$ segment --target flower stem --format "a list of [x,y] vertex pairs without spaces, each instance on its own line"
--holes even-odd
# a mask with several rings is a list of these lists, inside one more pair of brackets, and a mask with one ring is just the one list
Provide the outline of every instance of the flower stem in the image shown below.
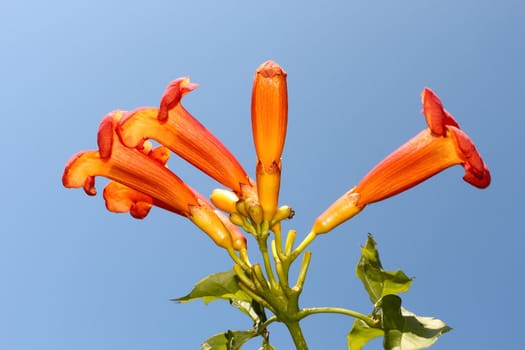
[[304,283],[308,269],[311,259],[311,253],[312,252],[309,251],[305,252],[299,273],[299,275],[295,287],[299,293],[302,291]]
[[292,260],[293,260],[304,251],[305,248],[315,239],[316,235],[314,232],[310,232],[305,238],[297,247],[293,252],[292,255]]
[[[245,259],[241,259],[237,254],[234,249],[230,247],[227,250],[228,253],[234,262],[242,267],[244,271],[249,271],[250,269],[249,265],[247,265]],[[245,255],[246,257],[248,256],[246,255]]]
[[267,234],[266,237],[258,239],[258,243],[263,260],[264,265],[269,282],[273,289],[274,288],[279,288],[274,274],[273,271],[268,252],[267,241]]
[[294,321],[290,322],[286,322],[285,324],[291,335],[294,343],[297,350],[308,350],[308,346],[305,339],[301,327],[300,329],[299,321]]
[[279,221],[278,223],[274,224],[271,229],[274,233],[275,239],[275,244],[277,256],[281,259],[282,259],[282,238],[281,225]]
[[326,313],[334,313],[341,314],[353,317],[361,320],[365,322],[368,326],[373,327],[377,327],[378,321],[377,321],[366,315],[353,310],[346,309],[337,307],[317,307],[313,308],[305,308],[300,310],[299,315],[300,319],[301,319],[313,314]]
[[290,255],[292,253],[293,245],[295,241],[296,235],[296,231],[294,230],[289,230],[288,233],[285,244],[285,250],[284,254],[286,255]]

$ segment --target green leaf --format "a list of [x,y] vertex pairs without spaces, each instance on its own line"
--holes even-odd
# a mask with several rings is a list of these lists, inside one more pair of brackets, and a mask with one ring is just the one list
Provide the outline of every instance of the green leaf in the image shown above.
[[361,256],[356,268],[356,274],[363,284],[369,295],[370,299],[374,304],[385,295],[402,293],[407,291],[410,287],[412,280],[402,270],[394,271],[387,271],[383,270],[376,247],[376,242],[370,233],[364,247],[361,247]]
[[353,326],[350,332],[348,333],[347,338],[348,350],[361,350],[364,345],[373,339],[384,335],[384,331],[379,328],[373,328],[367,325],[363,320],[355,319]]
[[253,320],[254,324],[254,328],[258,328],[260,324],[266,321],[266,316],[263,308],[254,300],[251,302],[235,299],[230,300],[231,305],[237,308],[247,315]]
[[387,295],[380,300],[377,304],[377,308],[381,308],[381,321],[380,328],[374,328],[369,326],[363,321],[356,319],[352,328],[347,337],[349,350],[359,350],[371,340],[380,336],[384,336],[383,345],[384,349],[393,350],[417,350],[427,348],[434,344],[441,335],[451,330],[444,322],[435,318],[418,316],[401,307],[401,298],[395,295]]
[[401,305],[402,301],[400,297],[396,295],[386,295],[377,303],[377,307],[380,307],[382,310],[382,321],[381,325],[384,330],[390,330],[392,329],[403,330],[405,325],[405,320],[401,312]]
[[276,350],[271,344],[267,343],[263,343],[263,345],[257,350]]
[[255,331],[233,331],[229,330],[224,333],[217,334],[206,340],[201,346],[201,350],[239,350],[243,344],[249,340],[257,335]]
[[445,323],[440,320],[430,317],[421,317],[414,314],[401,307],[401,298],[394,295],[386,295],[378,304],[382,309],[382,321],[381,325],[385,332],[384,341],[384,349],[407,350],[415,350],[424,349],[429,347],[436,342],[439,336],[451,330]]
[[427,348],[434,344],[441,335],[453,329],[448,326],[442,321],[433,317],[428,317],[418,316],[403,308],[401,308],[401,312],[406,321],[402,341],[402,350],[422,349]]
[[229,271],[216,273],[208,276],[196,283],[192,291],[188,295],[171,300],[183,303],[181,302],[189,302],[198,299],[202,299],[206,303],[219,299],[227,299],[225,300],[233,299],[241,301],[251,302],[251,298],[238,287],[238,278],[233,270]]
[[402,349],[402,345],[403,331],[405,327],[405,320],[401,313],[401,298],[395,295],[385,295],[379,302],[377,306],[382,308],[382,320],[381,325],[385,333],[384,338],[384,349]]

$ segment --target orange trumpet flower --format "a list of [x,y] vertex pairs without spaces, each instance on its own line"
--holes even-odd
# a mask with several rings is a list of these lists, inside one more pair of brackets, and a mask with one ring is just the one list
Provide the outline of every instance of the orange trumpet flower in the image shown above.
[[212,205],[192,189],[165,166],[170,151],[163,147],[150,150],[150,143],[141,143],[140,148],[131,148],[123,145],[115,130],[123,114],[120,110],[109,114],[102,120],[98,133],[98,151],[91,151],[79,152],[70,159],[66,165],[62,178],[63,186],[70,188],[76,188],[83,187],[87,194],[92,195],[96,194],[94,177],[100,176],[106,177],[114,181],[109,183],[104,192],[107,206],[109,210],[120,212],[130,211],[131,215],[137,218],[144,218],[153,204],[157,206],[188,218],[206,233],[218,245],[225,248],[245,249],[245,241],[239,238],[237,232],[232,234],[214,211]]
[[131,112],[120,121],[117,127],[117,131],[124,144],[129,147],[140,147],[145,140],[152,139],[163,145],[223,185],[231,189],[242,198],[251,196],[254,192],[253,183],[237,160],[225,146],[181,105],[181,100],[184,95],[195,89],[199,85],[190,83],[188,78],[178,78],[169,84],[161,99],[160,108],[143,107]]
[[272,61],[265,61],[256,71],[253,85],[251,110],[252,114],[252,129],[256,152],[258,159],[256,173],[256,177],[259,201],[263,209],[264,221],[270,221],[277,210],[280,186],[281,164],[281,157],[286,136],[288,109],[287,95],[286,72],[276,63]]
[[323,213],[316,219],[311,231],[316,234],[326,233],[358,213],[367,205],[390,197],[408,189],[437,174],[445,169],[454,165],[462,165],[465,169],[463,180],[479,188],[484,188],[489,185],[491,179],[489,170],[469,137],[460,128],[453,116],[444,109],[438,96],[429,88],[425,88],[422,93],[423,112],[425,116],[428,127],[388,156],[367,174],[356,187],[352,188],[336,201]]

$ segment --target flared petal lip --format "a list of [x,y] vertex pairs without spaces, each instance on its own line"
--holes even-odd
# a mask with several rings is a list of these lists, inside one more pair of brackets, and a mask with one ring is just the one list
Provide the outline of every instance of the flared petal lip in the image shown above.
[[199,85],[194,83],[190,83],[189,77],[182,77],[176,79],[169,84],[165,90],[161,98],[160,105],[158,113],[158,117],[159,121],[163,121],[167,119],[169,114],[169,110],[175,107],[180,101],[185,94],[196,89]]
[[459,125],[453,116],[444,108],[440,99],[430,88],[425,87],[421,94],[423,106],[423,111],[429,128],[434,135],[453,138],[458,150],[464,160],[462,164],[466,172],[463,179],[467,182],[478,188],[484,188],[488,187],[491,181],[490,171],[477,150],[473,142],[467,134],[461,130]]
[[426,87],[422,90],[421,96],[423,107],[422,111],[425,116],[426,122],[433,134],[440,136],[446,136],[446,126],[453,126],[459,129],[459,125],[453,116],[449,112],[444,109],[440,99],[430,88]]
[[[134,148],[127,147],[121,143],[115,131],[116,124],[121,113],[111,112],[100,123],[98,137],[99,151],[86,151],[75,154],[67,163],[63,173],[62,182],[65,187],[83,187],[87,194],[95,194],[94,176],[103,176],[111,179],[153,198],[153,204],[181,215],[188,215],[190,205],[197,205],[197,199],[192,190],[180,179],[163,165],[163,158],[167,157],[162,152],[151,157]],[[158,186],[153,184],[155,180]],[[165,191],[160,189],[165,187]]]
[[463,178],[465,181],[481,189],[488,187],[491,182],[491,175],[488,168],[469,136],[460,129],[453,126],[448,127],[452,138],[453,136],[458,149],[464,159],[463,165],[465,169],[465,174]]

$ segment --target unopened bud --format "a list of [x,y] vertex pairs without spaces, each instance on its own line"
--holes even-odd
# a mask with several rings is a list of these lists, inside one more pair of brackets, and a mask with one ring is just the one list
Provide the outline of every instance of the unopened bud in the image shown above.
[[249,211],[249,215],[255,224],[260,224],[262,223],[264,218],[263,209],[259,204],[254,204],[248,208]]
[[232,223],[238,226],[244,226],[244,217],[240,214],[237,212],[233,212],[235,213],[231,213],[229,218]]
[[285,205],[278,208],[272,220],[273,223],[276,223],[286,219],[291,219],[295,214],[294,210],[290,207]]
[[249,213],[245,201],[241,200],[236,203],[236,212],[237,212],[243,216],[245,217],[249,216]]
[[210,197],[211,202],[219,209],[223,211],[228,213],[232,213],[236,211],[236,204],[239,199],[235,193],[231,191],[223,189],[214,189]]

